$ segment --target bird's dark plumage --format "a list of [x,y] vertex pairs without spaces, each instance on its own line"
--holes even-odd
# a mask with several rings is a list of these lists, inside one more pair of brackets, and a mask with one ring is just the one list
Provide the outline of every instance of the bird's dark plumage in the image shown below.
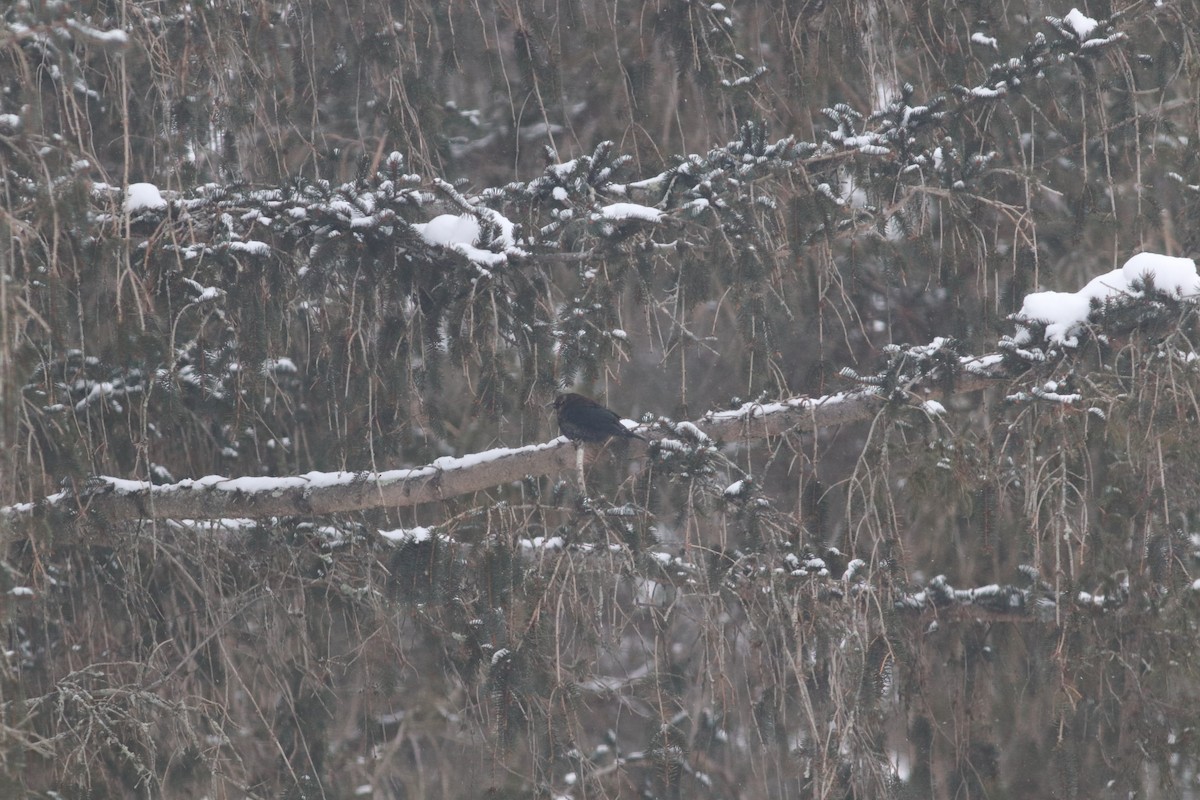
[[554,402],[560,433],[572,440],[590,442],[602,442],[612,438],[634,438],[645,441],[645,439],[622,425],[617,414],[594,400],[576,393],[565,393],[557,396]]

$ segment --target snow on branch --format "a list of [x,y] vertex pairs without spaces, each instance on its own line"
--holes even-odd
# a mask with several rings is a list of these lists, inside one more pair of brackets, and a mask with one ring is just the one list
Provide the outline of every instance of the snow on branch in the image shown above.
[[[1034,363],[1065,349],[1076,349],[1089,326],[1099,326],[1113,332],[1152,328],[1165,320],[1177,318],[1184,304],[1194,304],[1200,297],[1200,276],[1192,259],[1142,252],[1128,259],[1122,267],[1094,278],[1076,292],[1044,291],[1027,294],[1019,312],[1009,318],[1016,323],[1016,333],[999,341],[1000,349]],[[1101,329],[1096,335],[1103,340],[1106,334]]]
[[[945,575],[937,575],[920,588],[888,590],[885,603],[901,614],[929,618],[928,633],[937,630],[940,622],[970,621],[1055,623],[1065,613],[1083,612],[1093,615],[1116,613],[1129,606],[1135,594],[1127,578],[1114,583],[1106,593],[1092,593],[1075,589],[1058,589],[1040,577],[1033,565],[1019,565],[1016,582],[960,588],[951,585]],[[807,587],[831,602],[874,594],[882,602],[880,577],[865,560],[849,557],[835,547],[782,552],[770,558],[728,558],[719,576],[723,585],[736,591],[769,591],[772,586]],[[660,545],[636,555],[652,577],[650,593],[664,586],[694,590],[706,575],[712,575],[711,567],[691,555],[674,553]],[[517,539],[520,557],[532,562],[564,551],[579,559],[598,558],[611,559],[614,554],[634,555],[620,545],[537,536]],[[399,548],[429,548],[436,539],[436,547],[462,555],[477,546],[435,529],[413,528],[379,532],[388,545]]]
[[24,516],[56,513],[97,515],[113,519],[161,518],[176,519],[256,518],[270,516],[319,515],[384,507],[402,507],[446,499],[521,479],[525,474],[546,474],[570,469],[574,463],[574,449],[564,437],[547,443],[517,448],[501,448],[459,458],[441,458],[424,467],[376,472],[311,472],[300,476],[228,478],[216,475],[167,485],[95,475],[83,485],[51,495],[38,503],[19,504],[0,509],[0,519],[13,520]]
[[[315,472],[289,477],[209,477],[162,485],[101,475],[39,501],[0,508],[0,520],[11,522],[35,516],[93,514],[106,519],[209,519],[233,517],[255,518],[294,515],[320,515],[387,507],[404,507],[439,501],[536,476],[571,471],[575,462],[575,446],[562,436],[549,442],[515,448],[501,448],[457,458],[441,458],[426,466],[377,472]],[[771,403],[748,403],[735,410],[711,412],[696,422],[674,424],[694,431],[698,440],[750,440],[792,432],[806,432],[866,419],[895,399],[874,386],[815,398],[797,398]],[[1001,357],[963,358],[952,388],[956,392],[974,391],[1008,377]],[[907,389],[914,405],[923,406],[931,392],[942,392],[946,376],[933,371]],[[631,453],[644,452],[645,445],[633,441]]]
[[[1019,57],[1014,56],[1002,63],[992,64],[986,81],[973,87],[957,86],[952,88],[964,103],[995,101],[1021,89],[1025,81],[1044,77],[1046,68],[1067,58],[1081,59],[1095,57],[1105,50],[1127,39],[1126,34],[1115,29],[1115,25],[1120,19],[1120,13],[1099,21],[1088,17],[1073,7],[1064,19],[1046,15],[1045,20],[1055,31],[1051,39],[1039,32]],[[986,36],[978,40],[975,33],[971,40],[980,43],[990,43]]]

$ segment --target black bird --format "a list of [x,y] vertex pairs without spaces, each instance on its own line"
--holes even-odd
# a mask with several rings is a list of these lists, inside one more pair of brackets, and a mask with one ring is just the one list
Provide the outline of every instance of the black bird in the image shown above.
[[621,424],[619,415],[594,400],[576,393],[565,393],[557,396],[553,404],[557,414],[557,420],[561,434],[572,440],[590,442],[604,442],[611,438],[634,438],[645,441],[644,437],[634,433]]

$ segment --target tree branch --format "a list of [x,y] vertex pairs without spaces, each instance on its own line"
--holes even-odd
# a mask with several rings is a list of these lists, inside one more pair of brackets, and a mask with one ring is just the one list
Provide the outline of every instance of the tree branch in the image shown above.
[[[426,466],[377,472],[311,472],[300,476],[231,478],[212,476],[165,485],[106,476],[91,477],[85,484],[49,496],[40,501],[0,507],[0,522],[11,524],[45,515],[94,516],[106,520],[251,518],[298,515],[313,516],[386,507],[405,507],[439,501],[532,477],[574,470],[576,446],[561,436],[549,442],[515,448],[501,448],[457,458],[441,458]],[[882,407],[886,399],[873,387],[813,398],[796,398],[769,404],[747,404],[733,411],[711,412],[693,424],[710,438],[727,441],[746,441],[793,432],[807,432],[867,419]],[[972,392],[1009,377],[1001,368],[998,355],[962,359],[963,373],[954,381],[953,394]],[[929,379],[908,389],[909,402],[917,403],[943,392]],[[630,454],[644,454],[648,445],[632,440]]]

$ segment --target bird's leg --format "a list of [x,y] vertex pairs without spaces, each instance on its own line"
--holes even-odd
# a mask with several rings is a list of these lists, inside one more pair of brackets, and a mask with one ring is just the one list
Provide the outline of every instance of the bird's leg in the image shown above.
[[578,475],[580,490],[585,497],[587,493],[585,482],[584,468],[585,446],[582,442],[576,443],[576,466]]

